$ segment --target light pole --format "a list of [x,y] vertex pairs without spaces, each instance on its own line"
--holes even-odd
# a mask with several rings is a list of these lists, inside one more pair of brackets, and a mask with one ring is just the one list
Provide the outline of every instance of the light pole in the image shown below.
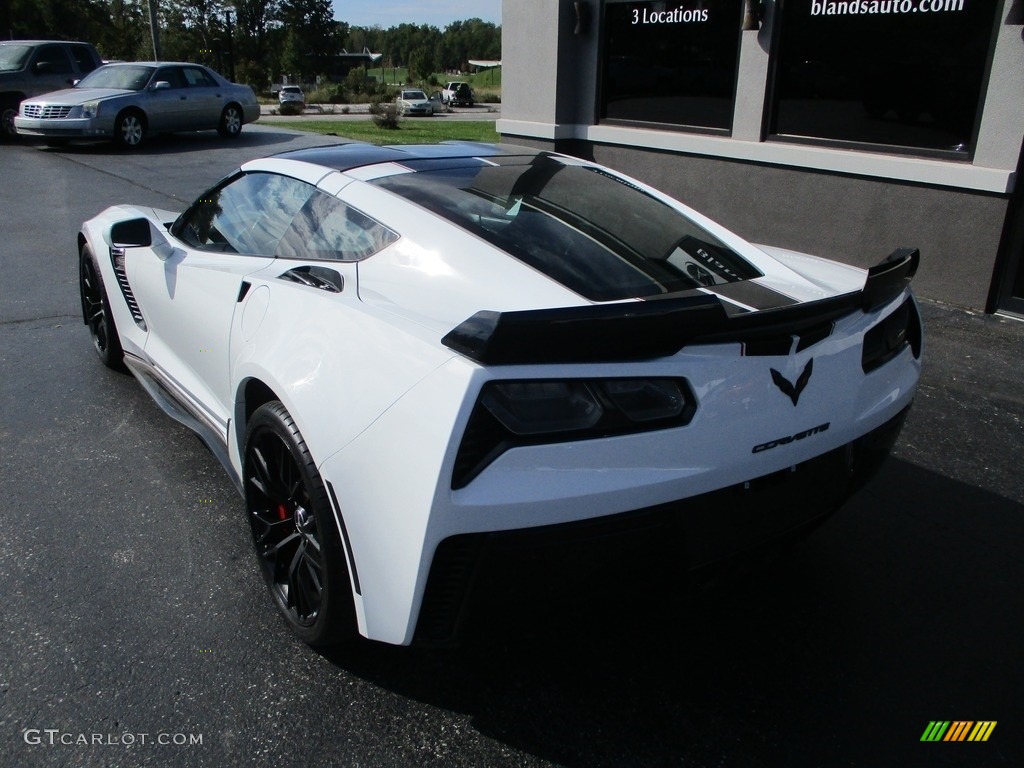
[[152,42],[155,61],[161,61],[159,36],[158,15],[158,0],[148,0],[148,8]]

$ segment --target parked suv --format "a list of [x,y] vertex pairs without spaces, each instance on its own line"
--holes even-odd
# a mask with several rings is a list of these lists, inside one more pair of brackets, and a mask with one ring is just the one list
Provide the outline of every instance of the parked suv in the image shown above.
[[473,106],[474,102],[474,94],[469,84],[465,82],[454,81],[446,84],[442,94],[443,100],[448,104],[452,106]]
[[8,140],[15,135],[14,117],[18,114],[20,102],[25,99],[69,87],[102,64],[99,54],[91,44],[78,42],[31,40],[0,41],[0,140]]
[[285,85],[280,88],[279,93],[279,104],[282,105],[289,102],[298,105],[300,108],[305,106],[305,99],[304,94],[299,86],[291,85]]

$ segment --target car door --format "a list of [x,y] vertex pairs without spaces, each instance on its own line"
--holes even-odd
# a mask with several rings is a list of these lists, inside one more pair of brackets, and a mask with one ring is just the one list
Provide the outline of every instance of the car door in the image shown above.
[[59,44],[45,44],[39,46],[34,53],[32,61],[29,67],[29,87],[31,91],[28,95],[34,96],[71,87],[76,77],[73,70],[72,64],[63,45]]
[[189,88],[189,108],[187,128],[200,130],[213,128],[217,127],[225,101],[222,87],[201,66],[187,66],[182,69]]
[[[183,130],[187,124],[187,117],[191,108],[189,103],[190,95],[186,80],[180,66],[165,66],[159,68],[151,79],[144,93],[146,103],[143,110],[147,113],[148,127],[151,132],[165,132]],[[167,82],[167,87],[161,84]]]
[[302,183],[270,173],[239,174],[205,194],[173,225],[164,242],[147,249],[134,249],[128,254],[127,274],[148,329],[144,350],[149,362],[176,388],[202,409],[210,421],[226,429],[234,397],[230,382],[230,335],[233,316],[244,296],[242,285],[244,277],[272,265],[278,242],[305,198],[297,198],[290,187]]
[[99,63],[96,59],[91,46],[80,44],[69,44],[68,49],[77,71],[75,77],[80,79],[95,69]]

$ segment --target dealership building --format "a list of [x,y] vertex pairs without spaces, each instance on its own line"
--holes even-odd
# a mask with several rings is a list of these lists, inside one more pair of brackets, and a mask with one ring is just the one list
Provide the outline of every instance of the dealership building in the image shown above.
[[626,2],[618,0],[504,0],[502,13],[503,103],[498,128],[503,141],[558,150],[604,163],[667,191],[749,239],[869,267],[900,246],[919,247],[923,260],[914,284],[919,295],[961,307],[1024,314],[1024,196],[1019,181],[1024,143],[1024,0],[765,0],[684,0],[673,2]]

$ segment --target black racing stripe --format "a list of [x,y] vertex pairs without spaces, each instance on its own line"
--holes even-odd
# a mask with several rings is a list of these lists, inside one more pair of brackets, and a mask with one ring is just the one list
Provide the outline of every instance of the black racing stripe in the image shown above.
[[774,309],[791,306],[800,302],[777,291],[752,280],[744,280],[725,284],[710,286],[706,286],[706,290],[723,297],[751,307],[756,310],[763,310]]

